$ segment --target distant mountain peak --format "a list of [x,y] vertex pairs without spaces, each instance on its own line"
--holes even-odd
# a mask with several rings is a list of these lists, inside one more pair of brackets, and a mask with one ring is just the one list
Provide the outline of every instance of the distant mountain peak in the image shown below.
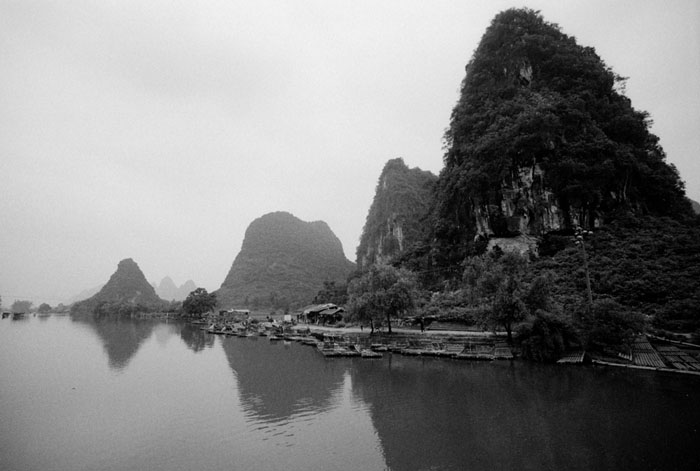
[[159,297],[165,300],[172,301],[181,301],[185,299],[189,293],[197,288],[196,284],[191,279],[179,287],[175,283],[170,276],[165,276],[159,284],[154,283],[153,285]]
[[126,258],[119,262],[116,270],[111,276],[109,280],[98,293],[86,300],[74,304],[71,312],[76,315],[93,314],[96,308],[102,304],[120,305],[136,307],[141,306],[150,306],[162,304],[163,300],[158,297],[153,287],[147,280],[140,268],[132,258]]
[[161,301],[137,264],[133,259],[128,258],[120,261],[116,270],[107,283],[96,295],[106,301],[132,303],[132,304],[157,302]]

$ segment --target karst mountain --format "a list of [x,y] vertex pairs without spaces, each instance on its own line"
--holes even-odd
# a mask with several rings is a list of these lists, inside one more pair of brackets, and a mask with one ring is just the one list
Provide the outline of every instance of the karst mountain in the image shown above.
[[268,307],[277,308],[297,307],[309,303],[323,286],[325,281],[344,282],[355,266],[345,257],[341,242],[324,221],[305,222],[287,212],[275,212],[266,214],[255,220],[248,226],[241,248],[217,294],[219,305],[223,307],[256,308]]
[[93,315],[131,314],[137,312],[151,310],[164,305],[164,301],[158,297],[153,287],[147,280],[140,268],[134,260],[127,258],[119,262],[117,268],[108,281],[97,294],[83,301],[75,303],[71,309],[71,314],[76,316]]

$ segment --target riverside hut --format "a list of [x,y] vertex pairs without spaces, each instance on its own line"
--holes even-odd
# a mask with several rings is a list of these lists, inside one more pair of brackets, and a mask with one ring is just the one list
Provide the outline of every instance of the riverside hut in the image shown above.
[[308,323],[324,325],[329,324],[333,324],[342,320],[345,309],[334,304],[330,303],[314,305],[307,306],[302,309],[301,317],[304,322]]

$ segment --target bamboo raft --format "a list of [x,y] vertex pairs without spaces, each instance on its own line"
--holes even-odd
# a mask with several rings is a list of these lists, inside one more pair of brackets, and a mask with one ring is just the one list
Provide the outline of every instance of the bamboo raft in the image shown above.
[[632,352],[633,364],[640,366],[644,366],[658,368],[665,368],[666,365],[655,349],[651,345],[645,336],[640,336],[636,338],[632,348]]
[[563,364],[578,364],[583,363],[585,355],[585,351],[571,351],[573,352],[568,352],[563,355],[556,363]]
[[670,364],[675,368],[681,370],[696,371],[700,371],[700,361],[683,351],[674,346],[659,346],[657,349],[658,353]]
[[494,351],[494,355],[495,359],[504,359],[513,360],[514,356],[510,347],[506,342],[498,342],[495,346]]

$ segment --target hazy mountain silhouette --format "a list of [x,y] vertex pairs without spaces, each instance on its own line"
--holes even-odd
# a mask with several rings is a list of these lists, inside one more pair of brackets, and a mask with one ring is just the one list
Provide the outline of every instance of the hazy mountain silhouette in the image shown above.
[[142,311],[147,311],[155,309],[164,305],[164,301],[158,297],[152,285],[148,283],[143,273],[138,266],[132,259],[128,258],[119,262],[117,269],[100,291],[88,299],[74,304],[71,308],[71,315],[77,316],[90,315],[100,316],[105,315],[127,315]]
[[189,293],[197,288],[196,284],[191,280],[189,280],[179,287],[177,287],[173,280],[168,275],[161,280],[160,284],[152,283],[157,295],[162,299],[169,301],[181,301],[185,299]]
[[265,215],[253,221],[247,229],[241,249],[220,289],[216,291],[220,305],[224,307],[276,307],[297,306],[309,303],[323,286],[324,281],[344,282],[354,268],[354,264],[345,258],[341,242],[324,221],[305,222],[286,212],[273,212]]

